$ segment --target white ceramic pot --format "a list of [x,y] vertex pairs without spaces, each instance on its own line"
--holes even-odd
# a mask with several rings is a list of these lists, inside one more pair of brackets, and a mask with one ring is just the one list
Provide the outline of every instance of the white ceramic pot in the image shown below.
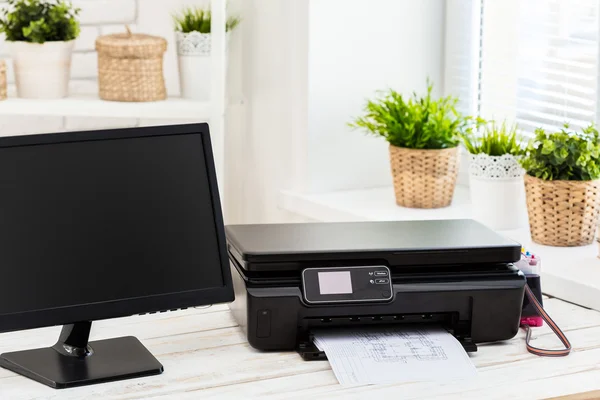
[[42,44],[17,41],[8,42],[13,62],[18,97],[27,98],[62,98],[68,95],[71,62],[74,40],[66,41],[46,42]]
[[197,32],[184,33],[180,32],[176,32],[178,59],[179,72],[181,96],[184,98],[204,101],[208,101],[210,97],[211,84],[210,80],[211,60],[210,56],[211,52],[211,35]]
[[179,55],[178,60],[180,83],[181,97],[188,99],[203,101],[208,101],[210,98],[211,85],[210,76],[211,66],[210,57],[202,57]]
[[527,226],[527,213],[525,191],[523,179],[524,171],[520,166],[518,162],[512,155],[494,156],[483,154],[479,154],[470,156],[469,173],[469,181],[472,206],[473,218],[495,230],[509,230],[522,228]]

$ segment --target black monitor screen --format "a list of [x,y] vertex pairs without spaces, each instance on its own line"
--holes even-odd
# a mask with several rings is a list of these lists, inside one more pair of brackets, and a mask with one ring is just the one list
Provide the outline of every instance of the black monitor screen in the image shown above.
[[224,286],[213,208],[201,133],[29,145],[0,148],[0,315],[183,292]]

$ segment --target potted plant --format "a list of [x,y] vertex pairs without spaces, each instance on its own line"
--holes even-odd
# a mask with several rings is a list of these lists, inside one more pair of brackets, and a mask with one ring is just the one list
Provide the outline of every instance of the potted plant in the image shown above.
[[428,81],[426,96],[420,97],[415,93],[409,98],[405,98],[399,93],[391,89],[375,100],[368,101],[365,107],[365,115],[356,119],[348,125],[354,128],[361,128],[374,135],[382,137],[389,142],[389,149],[396,201],[399,206],[415,208],[433,208],[446,207],[451,203],[456,182],[459,163],[458,152],[459,135],[468,127],[469,118],[464,117],[454,109],[458,99],[451,96],[436,99],[432,98],[433,85]]
[[18,96],[26,98],[59,98],[67,96],[70,74],[71,58],[74,41],[79,35],[80,29],[77,17],[79,10],[63,0],[8,0],[8,7],[3,11],[3,15],[0,21],[0,32],[5,33],[13,61]]
[[521,159],[521,163],[526,172],[525,183],[527,206],[532,239],[539,244],[555,246],[578,246],[593,243],[600,210],[600,140],[597,129],[592,124],[579,132],[570,131],[568,125],[556,132],[548,132],[540,128],[535,131],[535,137],[528,145],[525,156]]
[[[175,24],[179,71],[181,95],[185,98],[200,100],[208,100],[210,96],[210,64],[211,44],[211,11],[199,8],[187,8],[179,14],[174,16]],[[239,18],[231,17],[226,21],[226,32],[233,30],[240,22]]]
[[522,140],[517,133],[517,125],[507,125],[506,120],[497,125],[494,121],[484,124],[482,133],[474,134],[470,132],[465,133],[461,137],[466,148],[470,154],[469,175],[470,194],[474,219],[483,223],[494,229],[503,230],[517,229],[526,225],[526,218],[525,193],[523,185],[524,169],[519,165],[518,157],[523,153]]

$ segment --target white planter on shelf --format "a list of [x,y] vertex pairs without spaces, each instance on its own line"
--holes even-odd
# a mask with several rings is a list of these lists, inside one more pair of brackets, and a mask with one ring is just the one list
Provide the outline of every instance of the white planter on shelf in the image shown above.
[[493,229],[500,230],[510,230],[522,228],[527,226],[527,214],[524,183],[523,179],[524,171],[514,157],[508,154],[500,156],[490,156],[486,154],[470,155],[469,174],[469,181],[472,205],[473,218]]
[[178,59],[179,72],[181,95],[184,98],[203,101],[209,100],[211,87],[210,78],[210,74],[211,34],[202,33],[194,31],[189,33],[176,32]]
[[18,97],[25,98],[62,98],[68,96],[68,87],[70,75],[72,52],[75,40],[67,41],[46,42],[42,44],[18,41],[8,42],[13,62]]

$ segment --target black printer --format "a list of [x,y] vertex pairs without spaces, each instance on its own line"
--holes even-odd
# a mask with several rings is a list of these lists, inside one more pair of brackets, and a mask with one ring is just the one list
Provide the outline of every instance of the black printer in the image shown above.
[[525,277],[512,263],[520,260],[521,246],[472,220],[435,220],[429,221],[318,223],[243,225],[226,226],[227,245],[235,292],[235,300],[230,306],[235,318],[247,335],[248,341],[254,348],[262,350],[297,350],[307,360],[325,358],[312,343],[311,332],[316,329],[383,324],[435,324],[443,326],[461,342],[467,351],[477,351],[476,343],[504,340],[514,337],[518,330],[524,294]]

